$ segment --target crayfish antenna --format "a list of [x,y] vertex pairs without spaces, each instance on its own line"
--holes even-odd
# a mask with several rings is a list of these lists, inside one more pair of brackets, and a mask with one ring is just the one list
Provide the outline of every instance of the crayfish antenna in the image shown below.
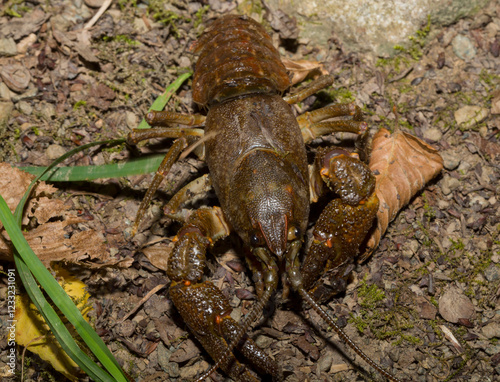
[[296,252],[291,251],[287,256],[286,263],[287,275],[292,286],[301,296],[320,316],[327,324],[331,326],[341,339],[364,360],[378,372],[392,382],[403,382],[385,370],[364,353],[347,335],[326,312],[313,298],[308,291],[306,291],[303,285],[303,278],[301,273],[299,260]]
[[278,268],[275,261],[263,251],[264,252],[257,253],[258,257],[264,260],[265,265],[269,268],[265,280],[265,290],[261,297],[254,305],[252,309],[241,324],[239,329],[235,335],[231,340],[222,356],[218,359],[214,365],[201,376],[194,381],[197,382],[201,382],[208,378],[208,377],[226,362],[232,351],[239,343],[247,332],[252,324],[262,312],[264,308],[268,303],[271,297],[276,289],[278,280],[277,273]]
[[327,313],[312,297],[303,287],[296,289],[301,296],[321,317],[328,325],[330,325],[342,340],[372,367],[378,372],[389,380],[393,382],[403,382],[385,370],[374,361],[359,348],[336,323]]

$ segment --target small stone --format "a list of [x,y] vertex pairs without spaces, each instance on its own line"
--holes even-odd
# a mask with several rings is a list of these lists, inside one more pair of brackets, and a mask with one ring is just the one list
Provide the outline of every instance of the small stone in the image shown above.
[[207,361],[200,361],[188,367],[184,367],[180,369],[180,376],[181,380],[192,380],[206,371],[210,366]]
[[434,320],[437,313],[437,308],[432,304],[426,301],[425,301],[420,304],[420,318],[432,320]]
[[440,141],[443,135],[439,128],[437,128],[433,127],[433,128],[426,129],[423,133],[423,137],[426,139],[430,140],[432,142],[436,142]]
[[475,312],[474,306],[471,301],[468,297],[464,295],[462,291],[455,287],[452,287],[443,294],[439,300],[439,312],[442,317],[448,322],[457,323],[461,318],[470,320],[473,316]]
[[492,101],[491,106],[492,104],[491,110],[491,114],[496,114],[494,115],[500,114],[500,96],[498,96],[492,99]]
[[0,99],[6,100],[9,101],[11,100],[12,96],[10,89],[4,84],[6,83],[1,82],[0,85]]
[[182,56],[179,60],[179,66],[182,67],[191,67],[191,61],[188,57]]
[[12,112],[14,108],[14,104],[11,102],[0,102],[0,131],[4,130]]
[[459,166],[460,162],[460,156],[458,155],[457,154],[455,150],[445,150],[447,151],[440,152],[440,154],[443,160],[443,164],[445,168],[445,169],[450,170],[450,171],[455,169]]
[[32,113],[33,109],[33,107],[29,102],[25,101],[21,101],[16,104],[17,108],[22,114],[29,115]]
[[441,185],[442,191],[444,195],[449,195],[453,191],[460,187],[461,183],[458,179],[452,177],[447,174],[446,174],[443,179],[441,183]]
[[97,8],[101,7],[105,0],[84,0],[85,4],[90,7],[93,8]]
[[483,335],[489,339],[496,338],[500,338],[500,323],[498,322],[491,322],[483,327],[482,330]]
[[0,56],[14,56],[18,53],[16,44],[13,38],[1,38],[0,41]]
[[49,159],[53,160],[58,158],[66,153],[66,150],[61,146],[57,144],[51,144],[53,145],[49,145],[46,150],[46,155]]
[[318,361],[318,365],[320,372],[327,372],[330,368],[332,364],[333,360],[333,356],[331,352],[327,352],[326,354],[322,355]]
[[56,112],[55,107],[53,104],[44,102],[40,104],[40,112],[44,119],[48,121],[51,121],[53,117],[55,117]]
[[483,197],[479,195],[475,195],[471,197],[469,204],[472,206],[477,203],[480,207],[480,210],[489,206],[489,202]]
[[266,349],[272,344],[273,340],[273,339],[267,336],[263,335],[258,335],[256,339],[255,340],[256,345],[263,349]]
[[494,264],[491,264],[485,269],[484,274],[485,278],[490,282],[493,282],[499,279],[500,279],[500,269],[498,265]]
[[11,64],[9,65],[5,65],[1,68],[0,73],[1,78],[10,89],[18,93],[20,93],[27,88],[31,80],[31,76],[29,70],[20,64]]
[[37,38],[37,36],[33,33],[32,33],[20,41],[17,45],[17,50],[19,54],[25,54],[30,46],[36,42]]
[[466,61],[470,61],[475,57],[476,53],[476,49],[473,44],[471,40],[467,37],[458,33],[452,40],[452,45],[454,53],[461,59]]
[[122,336],[126,338],[130,337],[135,331],[136,327],[136,322],[129,320],[127,320],[119,324],[119,331]]
[[137,128],[138,124],[138,117],[133,112],[129,111],[127,111],[126,114],[126,123],[128,128],[132,129]]
[[482,108],[479,106],[475,106],[467,105],[455,111],[454,116],[457,124],[464,128],[470,128],[483,121],[488,115],[488,109]]

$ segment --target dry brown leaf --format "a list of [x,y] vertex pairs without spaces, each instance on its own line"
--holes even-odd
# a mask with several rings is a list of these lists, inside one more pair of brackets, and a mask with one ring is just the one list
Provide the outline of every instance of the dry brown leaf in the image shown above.
[[[58,189],[44,182],[40,182],[34,190],[23,217],[23,224],[28,224],[34,217],[36,226],[25,233],[25,237],[33,250],[47,267],[51,261],[61,261],[78,262],[84,259],[90,259],[99,258],[101,264],[115,263],[116,259],[111,259],[102,234],[91,229],[84,231],[72,230],[72,225],[85,222],[59,200],[50,198]],[[13,212],[34,176],[26,173],[7,164],[0,162],[0,193],[10,208]],[[11,244],[2,225],[0,224],[1,233],[0,238],[0,259],[12,260]]]
[[316,77],[320,75],[325,75],[329,74],[323,67],[321,63],[316,61],[300,60],[294,61],[283,57],[282,61],[288,71],[292,73],[292,80],[291,78],[292,86],[303,81],[307,78],[312,78]]
[[376,134],[373,140],[373,149],[370,160],[369,167],[374,172],[376,179],[376,193],[380,201],[380,205],[377,214],[377,226],[369,238],[365,251],[360,257],[359,262],[365,261],[378,245],[389,224],[394,218],[400,209],[408,203],[414,195],[418,192],[443,169],[443,160],[436,150],[416,137],[398,130],[392,134],[387,130],[382,128]]

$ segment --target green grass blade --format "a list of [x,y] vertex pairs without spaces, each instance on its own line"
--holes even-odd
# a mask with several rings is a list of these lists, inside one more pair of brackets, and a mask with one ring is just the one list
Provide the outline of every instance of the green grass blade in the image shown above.
[[[14,253],[15,264],[19,275],[28,295],[48,325],[52,333],[63,349],[80,367],[89,376],[96,381],[111,382],[115,381],[115,379],[98,366],[93,360],[84,353],[76,343],[72,336],[55,311],[45,298],[39,288],[33,276],[16,249]],[[21,252],[26,249],[20,249]]]
[[26,167],[19,167],[19,169],[34,175],[41,176],[40,180],[49,180],[52,182],[64,182],[87,181],[105,178],[113,178],[152,173],[156,171],[164,157],[164,154],[138,158],[137,159],[121,163],[102,165],[86,166],[56,167],[52,172],[42,175],[47,169],[47,167],[36,167],[32,166]]
[[[177,91],[180,87],[192,74],[190,71],[181,75],[170,85],[166,88],[165,92],[156,99],[153,103],[148,112],[152,110],[159,111],[163,110],[173,94]],[[143,118],[142,120],[137,128],[140,129],[150,128],[151,126]]]
[[[78,333],[99,360],[114,378],[105,380],[114,380],[126,382],[127,380],[121,369],[109,350],[101,339],[88,323],[83,318],[80,312],[66,293],[49,272],[34,253],[27,242],[9,209],[4,199],[0,195],[0,219],[4,225],[7,231],[15,248],[18,249],[18,254],[24,265],[28,267],[53,302],[75,328]],[[50,320],[53,316],[48,308],[49,304],[45,301],[47,305],[42,303],[40,306],[42,314]],[[91,367],[85,362],[82,365],[81,358],[77,356],[74,360],[83,370],[87,369],[91,372],[95,370],[95,367]],[[72,336],[68,333],[64,333],[64,339],[58,331],[58,340],[61,339],[66,346],[69,346],[66,340]],[[39,302],[40,294],[36,293],[36,289],[30,288],[29,295]],[[52,322],[54,329],[63,330],[57,322]],[[32,283],[29,277],[25,279],[30,287],[37,284],[33,281]],[[68,347],[70,351],[69,355],[76,355],[72,347]],[[22,263],[20,268],[25,276],[25,269]],[[16,216],[22,209],[16,210]],[[87,357],[86,362],[90,359]]]

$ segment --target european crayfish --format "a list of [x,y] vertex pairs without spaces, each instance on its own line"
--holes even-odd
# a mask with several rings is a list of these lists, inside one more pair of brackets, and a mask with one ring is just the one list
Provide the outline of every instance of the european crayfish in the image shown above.
[[[199,53],[193,80],[193,101],[209,110],[207,116],[182,114],[171,112],[149,112],[146,119],[152,126],[164,126],[146,130],[135,130],[127,137],[130,144],[152,138],[176,138],[156,174],[139,210],[135,228],[162,180],[184,151],[194,145],[203,149],[210,174],[193,181],[180,190],[168,203],[165,210],[168,217],[181,221],[183,225],[175,239],[175,246],[169,258],[167,274],[171,281],[170,297],[191,331],[214,360],[216,364],[197,380],[203,380],[219,367],[231,378],[240,381],[258,381],[251,369],[260,375],[269,374],[278,381],[283,379],[281,368],[247,336],[247,332],[273,296],[281,277],[285,297],[291,288],[327,322],[351,348],[380,373],[393,382],[398,380],[367,357],[342,331],[318,303],[345,289],[353,261],[374,219],[379,203],[374,191],[376,179],[357,154],[342,149],[328,148],[318,150],[314,165],[308,166],[305,144],[322,135],[340,131],[364,135],[367,130],[360,108],[351,104],[332,105],[295,117],[290,106],[332,84],[332,76],[322,76],[294,94],[283,97],[279,95],[290,87],[290,79],[277,51],[263,27],[250,17],[230,15],[215,20],[206,30],[194,47],[195,53]],[[205,278],[205,253],[216,241],[229,235],[232,229],[238,234],[246,249],[245,257],[255,280],[258,299],[241,323],[230,318],[231,308],[226,298],[218,288]],[[182,205],[195,195],[213,187],[222,207],[200,208],[187,216],[179,212]],[[308,224],[310,203],[326,193],[331,199],[316,223],[307,253],[302,254],[301,250]],[[246,367],[234,356],[234,348],[253,366]],[[188,126],[205,125],[204,129],[167,127],[174,123]]]

